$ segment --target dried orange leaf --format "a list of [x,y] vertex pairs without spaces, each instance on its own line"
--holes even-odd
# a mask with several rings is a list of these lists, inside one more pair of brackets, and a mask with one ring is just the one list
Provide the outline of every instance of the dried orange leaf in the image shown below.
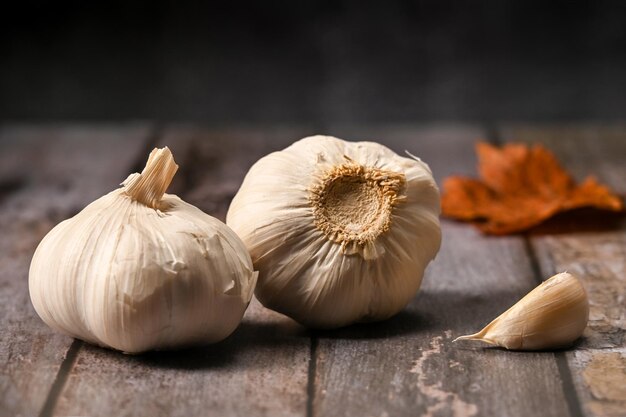
[[442,210],[445,216],[465,221],[474,221],[483,232],[491,234],[508,234],[527,230],[559,212],[585,207],[591,207],[603,210],[620,211],[624,209],[622,200],[607,187],[597,182],[595,178],[589,177],[578,186],[574,180],[559,164],[554,155],[541,145],[509,144],[499,148],[480,141],[476,146],[479,163],[480,180],[456,176],[447,178],[443,183]]

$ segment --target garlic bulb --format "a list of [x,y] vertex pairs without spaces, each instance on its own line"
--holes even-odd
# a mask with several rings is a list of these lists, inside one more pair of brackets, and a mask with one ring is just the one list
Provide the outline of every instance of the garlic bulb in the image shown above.
[[52,328],[88,342],[132,353],[155,349],[167,349],[199,343],[215,342],[225,338],[237,327],[253,293],[256,277],[249,254],[240,239],[226,225],[173,195],[163,194],[178,169],[169,148],[152,151],[142,174],[131,174],[121,187],[93,202],[71,219],[65,220],[48,233],[37,248],[30,267],[29,279],[30,297],[37,313]]
[[454,340],[477,340],[509,349],[518,350],[537,350],[558,348],[568,346],[581,336],[587,324],[589,312],[589,306],[586,292],[578,279],[565,271],[550,278],[534,289],[518,302],[476,334],[458,337]]
[[439,220],[440,204],[439,193],[428,166],[420,160],[401,157],[382,145],[371,142],[349,142],[326,136],[315,136],[300,140],[282,151],[273,153],[259,160],[248,172],[228,211],[227,224],[237,232],[249,250],[260,275],[255,295],[267,307],[283,313],[308,326],[324,328],[338,327],[358,321],[371,321],[385,319],[399,312],[411,299],[419,288],[426,265],[438,252],[441,240]]

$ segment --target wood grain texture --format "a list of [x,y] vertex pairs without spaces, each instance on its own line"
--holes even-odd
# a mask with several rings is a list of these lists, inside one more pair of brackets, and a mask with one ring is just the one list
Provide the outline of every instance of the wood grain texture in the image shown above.
[[141,125],[124,126],[80,127],[46,126],[34,128],[23,126],[5,127],[0,130],[0,228],[2,235],[0,242],[0,416],[32,416],[40,413],[73,339],[53,332],[38,318],[31,305],[28,293],[28,270],[31,257],[38,242],[59,221],[72,215],[95,198],[116,187],[125,177],[140,152],[144,149],[148,131]]
[[[136,356],[125,356],[115,352],[89,347],[82,349],[57,407],[59,415],[122,416],[241,416],[301,416],[305,414],[307,395],[307,381],[310,353],[310,339],[307,331],[290,319],[262,307],[257,301],[253,300],[239,328],[226,340],[217,344],[180,352],[165,352]],[[282,129],[210,131],[188,127],[176,127],[167,130],[158,141],[159,146],[169,145],[180,168],[169,191],[176,194],[210,214],[224,220],[227,208],[248,169],[259,157],[288,145],[294,140],[312,133],[306,129]]]
[[[557,272],[566,270],[580,277],[588,293],[590,304],[590,321],[583,338],[577,346],[565,354],[585,414],[598,417],[626,415],[626,285],[626,220],[623,216],[587,211],[581,211],[560,216],[532,231],[530,237],[543,280]],[[564,166],[580,180],[591,173],[622,195],[626,195],[626,126],[616,126],[604,127],[579,125],[567,127],[535,127],[513,126],[502,129],[502,135],[505,140],[543,143],[555,153]]]
[[[404,311],[389,321],[324,332],[310,332],[284,316],[266,309],[253,299],[240,327],[223,343],[182,351],[131,356],[79,343],[50,331],[36,316],[29,302],[27,282],[28,265],[36,244],[52,226],[120,183],[128,173],[142,167],[151,133],[141,125],[116,126],[72,126],[12,127],[0,129],[0,332],[0,416],[48,415],[131,416],[186,416],[200,415],[321,416],[326,415],[387,416],[500,416],[625,416],[626,334],[624,301],[626,268],[626,220],[619,216],[567,215],[543,225],[527,236],[483,237],[470,225],[443,220],[443,249],[428,270],[421,291]],[[318,132],[310,128],[213,129],[179,126],[166,129],[156,140],[158,145],[170,145],[180,169],[170,191],[223,221],[229,203],[250,165],[264,154],[285,147],[294,140]],[[538,277],[546,278],[564,268],[582,277],[592,305],[591,321],[583,340],[571,350],[560,352],[511,352],[469,344],[451,344],[453,337],[479,329],[536,285]],[[579,179],[591,172],[626,195],[626,127],[517,128],[502,128],[500,138],[544,142]],[[405,149],[429,162],[438,182],[450,174],[475,174],[473,143],[485,133],[469,125],[423,127],[407,126],[365,127],[333,126],[325,132],[351,140],[378,140],[401,154]]]
[[[443,249],[427,271],[422,288],[416,297],[401,314],[385,322],[369,325],[357,325],[331,332],[320,332],[317,350],[313,415],[375,416],[467,416],[490,415],[515,416],[539,415],[546,416],[569,416],[556,361],[552,353],[526,353],[479,347],[473,344],[451,344],[454,337],[477,330],[511,305],[537,284],[521,237],[492,238],[481,236],[472,226],[443,220]],[[485,133],[462,125],[446,128],[415,129],[408,127],[388,128],[376,130],[337,128],[332,130],[345,138],[378,140],[398,152],[408,150],[429,163],[438,182],[449,174],[468,174],[475,173],[473,143]]]

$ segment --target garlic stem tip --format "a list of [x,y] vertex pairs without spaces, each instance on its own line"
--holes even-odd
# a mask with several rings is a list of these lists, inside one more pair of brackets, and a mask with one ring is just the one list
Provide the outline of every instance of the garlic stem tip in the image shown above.
[[159,208],[162,197],[171,182],[179,167],[174,160],[172,153],[166,145],[164,148],[154,148],[150,154],[145,167],[141,173],[132,175],[123,183],[127,195],[145,205],[155,209]]

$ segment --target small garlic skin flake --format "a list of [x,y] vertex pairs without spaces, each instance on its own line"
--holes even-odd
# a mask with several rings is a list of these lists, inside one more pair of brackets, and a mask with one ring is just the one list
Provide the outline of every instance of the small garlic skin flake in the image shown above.
[[428,166],[419,160],[402,157],[382,145],[371,142],[350,142],[327,136],[313,136],[298,141],[282,151],[270,154],[256,162],[246,176],[228,211],[227,223],[241,237],[251,254],[255,268],[259,270],[259,280],[255,294],[265,306],[287,315],[309,327],[334,328],[361,321],[375,321],[389,318],[405,307],[418,290],[427,264],[434,258],[441,245],[439,192]]
[[513,350],[547,350],[568,347],[581,336],[587,325],[589,314],[589,305],[586,292],[578,278],[567,272],[562,272],[550,278],[534,289],[509,309],[490,323],[478,333],[459,337],[454,340],[476,340]]
[[121,187],[93,202],[71,219],[63,221],[48,233],[36,249],[29,272],[29,291],[34,308],[45,323],[56,330],[91,343],[131,353],[181,347],[196,344],[216,342],[225,338],[237,327],[252,296],[257,276],[246,248],[236,234],[224,224],[174,195],[164,194],[178,167],[169,148],[152,151],[145,169],[141,174],[131,174]]

